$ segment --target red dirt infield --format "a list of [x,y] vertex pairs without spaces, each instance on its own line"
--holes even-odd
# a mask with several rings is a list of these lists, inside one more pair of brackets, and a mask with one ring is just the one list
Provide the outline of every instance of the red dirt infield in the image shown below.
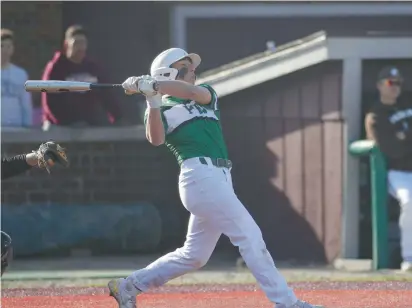
[[[323,305],[327,308],[384,308],[388,307],[407,308],[412,308],[412,283],[393,282],[369,283],[325,283],[300,283],[293,285],[299,298],[315,304]],[[138,308],[244,308],[248,307],[259,308],[269,308],[274,306],[266,298],[263,293],[254,286],[248,285],[208,285],[198,286],[166,286],[138,297]],[[116,308],[117,306],[113,298],[109,297],[106,288],[43,288],[39,289],[8,289],[2,290],[2,308],[8,308]]]

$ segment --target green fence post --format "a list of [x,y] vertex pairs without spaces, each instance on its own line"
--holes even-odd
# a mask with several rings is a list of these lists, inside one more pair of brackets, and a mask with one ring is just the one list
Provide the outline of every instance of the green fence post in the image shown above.
[[371,178],[372,220],[373,254],[373,269],[377,270],[378,269],[388,268],[388,222],[387,205],[388,195],[386,178],[387,176],[387,171],[385,159],[382,153],[373,141],[367,140],[359,140],[350,144],[349,151],[353,156],[369,156],[370,160]]

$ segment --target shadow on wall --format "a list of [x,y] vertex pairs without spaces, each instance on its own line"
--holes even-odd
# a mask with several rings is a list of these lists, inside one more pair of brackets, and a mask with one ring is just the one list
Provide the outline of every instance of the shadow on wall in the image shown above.
[[[302,182],[302,171],[296,169],[295,178],[285,179],[282,169],[286,162],[281,160],[275,153],[269,149],[263,139],[255,138],[244,138],[244,149],[230,152],[234,165],[232,173],[235,190],[239,198],[251,214],[261,229],[267,247],[275,261],[284,261],[301,264],[310,263],[326,263],[327,259],[323,240],[314,229],[305,216],[304,209],[301,202],[297,201],[298,195],[292,194],[293,201],[286,195],[285,190],[277,187],[280,181],[291,181]],[[264,126],[258,123],[258,119],[246,125],[241,121],[234,125],[232,118],[230,131],[235,131],[240,135],[245,137],[252,134],[249,130]],[[232,247],[227,237],[222,236],[217,249],[230,251],[238,255],[237,248]],[[263,132],[254,131],[253,136],[263,136]],[[297,169],[300,163],[295,163]],[[280,187],[286,184],[281,182]],[[312,213],[317,209],[311,209]],[[322,215],[319,211],[316,215]]]
[[328,62],[267,82],[222,98],[220,104],[222,111],[222,123],[231,158],[234,164],[232,172],[236,193],[255,219],[261,229],[268,248],[275,260],[282,260],[317,263],[330,262],[338,256],[340,251],[340,226],[341,222],[343,130],[341,115],[340,87],[341,83],[341,64],[337,62]]
[[[239,198],[244,204],[260,227],[268,249],[275,260],[285,260],[300,263],[313,262],[322,263],[326,262],[325,247],[313,228],[306,219],[302,210],[297,208],[299,204],[292,202],[285,192],[277,187],[277,180],[283,180],[279,172],[280,167],[283,163],[276,154],[267,148],[266,143],[259,145],[249,143],[248,149],[265,149],[264,151],[258,150],[249,152],[247,156],[237,159],[238,155],[234,154],[235,163],[232,174],[234,179],[235,189]],[[235,129],[242,134],[242,129],[249,130],[256,125],[244,125],[240,122]],[[296,176],[296,181],[301,181],[301,171]]]

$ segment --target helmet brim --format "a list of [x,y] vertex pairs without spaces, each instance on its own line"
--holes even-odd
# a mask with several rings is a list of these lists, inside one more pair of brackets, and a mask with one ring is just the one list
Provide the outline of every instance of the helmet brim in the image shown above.
[[192,63],[196,69],[200,64],[201,62],[201,57],[197,54],[193,53],[191,53],[175,61],[176,62],[180,61],[185,58],[189,57],[191,59]]

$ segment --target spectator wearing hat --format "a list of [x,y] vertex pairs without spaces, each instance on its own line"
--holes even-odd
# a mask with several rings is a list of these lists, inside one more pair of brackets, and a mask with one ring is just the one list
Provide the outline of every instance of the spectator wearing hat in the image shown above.
[[31,127],[33,121],[32,116],[33,112],[32,99],[30,94],[24,90],[24,85],[28,78],[26,70],[12,63],[11,60],[14,53],[14,35],[12,31],[8,29],[1,29],[1,127]]
[[380,99],[379,103],[374,105],[366,117],[365,122],[367,137],[375,141],[387,159],[388,173],[388,187],[389,191],[399,202],[401,209],[399,221],[401,236],[401,248],[403,261],[401,267],[402,271],[412,271],[412,101],[407,101],[401,102],[399,98],[404,80],[400,71],[398,68],[389,66],[382,69],[378,76],[377,87],[379,91]]
[[[47,130],[50,125],[73,126],[105,126],[114,123],[120,123],[122,118],[122,114],[119,106],[110,92],[110,89],[106,91],[94,91],[63,93],[42,93],[43,124],[43,128]],[[53,58],[46,66],[42,79],[45,80],[55,80],[76,81],[98,83],[108,83],[107,77],[104,74],[102,68],[94,61],[87,56],[88,40],[86,33],[82,26],[75,25],[68,28],[65,34],[64,42],[62,50],[56,52]]]

